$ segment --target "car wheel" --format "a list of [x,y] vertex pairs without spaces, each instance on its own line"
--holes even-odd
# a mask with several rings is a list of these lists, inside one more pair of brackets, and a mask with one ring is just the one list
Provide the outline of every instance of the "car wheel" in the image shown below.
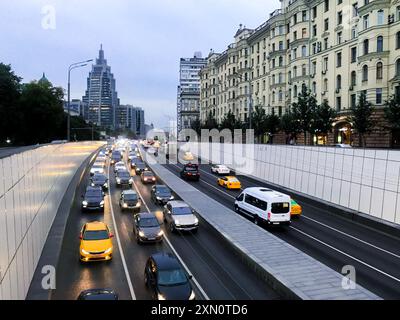
[[144,278],[145,286],[148,287],[148,277],[146,271],[144,274]]
[[233,208],[235,208],[235,212],[239,212],[240,211],[238,205],[234,205],[236,206]]
[[254,222],[256,225],[260,225],[260,220],[258,216],[255,216],[254,218]]
[[175,228],[173,223],[171,221],[169,228],[170,226],[170,230],[172,234],[173,233],[175,232]]

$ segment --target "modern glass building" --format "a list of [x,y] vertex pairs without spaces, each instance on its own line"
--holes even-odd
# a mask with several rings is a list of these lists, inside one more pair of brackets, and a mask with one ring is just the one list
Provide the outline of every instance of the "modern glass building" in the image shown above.
[[144,111],[142,108],[129,105],[119,105],[116,109],[115,125],[116,129],[125,129],[129,130],[138,136],[144,137],[145,133]]
[[101,44],[101,46],[98,59],[96,59],[96,64],[92,66],[92,70],[89,74],[87,81],[87,89],[85,95],[82,99],[87,105],[88,111],[87,116],[87,120],[104,128],[115,128],[115,116],[116,108],[119,103],[116,90],[116,82],[112,73],[111,72],[111,67],[107,65],[107,61],[104,57],[104,52]]

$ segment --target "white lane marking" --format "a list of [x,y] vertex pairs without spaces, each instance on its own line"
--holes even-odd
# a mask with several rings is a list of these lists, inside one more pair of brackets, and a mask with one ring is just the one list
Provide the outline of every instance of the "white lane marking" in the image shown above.
[[[167,242],[167,243],[173,252],[185,269],[188,274],[192,275],[192,279],[195,284],[203,296],[206,300],[210,300],[210,299],[204,290],[190,271],[189,269],[177,252],[168,239],[167,235],[164,232],[164,238]],[[134,186],[143,203],[148,211],[149,212],[151,212],[139,189],[136,184],[136,181],[134,181]]]
[[356,261],[376,271],[377,272],[382,274],[400,283],[400,279],[397,278],[377,268],[370,265],[365,262],[346,253],[322,241],[292,226],[290,226],[290,228],[322,244],[343,255],[347,256],[347,257]]
[[128,284],[128,285],[132,299],[132,300],[136,300],[136,296],[133,287],[132,283],[127,266],[127,265],[122,247],[119,235],[118,229],[115,218],[114,213],[111,194],[112,194],[111,190],[110,175],[110,166],[108,166],[108,173],[109,191],[109,195],[111,212],[114,228],[115,233],[118,245],[121,255],[123,266]]
[[[289,227],[294,230],[295,230],[304,235],[332,249],[366,266],[376,271],[377,272],[382,274],[396,281],[400,282],[400,279],[397,278],[377,268],[370,265],[365,262],[346,253],[312,236],[292,226]],[[214,188],[220,191],[233,198],[235,198],[234,197],[224,191],[217,188]],[[204,183],[208,184],[213,187],[215,187],[206,182]],[[179,167],[175,165],[175,166],[179,168]]]

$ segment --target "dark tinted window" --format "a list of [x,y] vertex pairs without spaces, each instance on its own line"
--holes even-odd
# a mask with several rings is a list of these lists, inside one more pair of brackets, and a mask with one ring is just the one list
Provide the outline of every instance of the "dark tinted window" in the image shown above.
[[109,239],[109,235],[107,231],[108,230],[97,230],[95,231],[87,231],[84,233],[83,240],[89,241],[98,240],[102,240]]
[[136,194],[125,194],[124,197],[124,199],[130,201],[137,200],[137,198],[138,198]]
[[272,203],[271,206],[271,212],[274,213],[288,213],[290,207],[288,202],[283,202],[285,203]]
[[159,195],[165,195],[167,196],[171,195],[171,190],[170,192],[169,188],[165,187],[159,187],[157,188],[156,189],[156,194]]
[[186,166],[185,171],[192,172],[196,172],[199,170],[195,167],[187,167]]
[[119,177],[124,178],[129,178],[130,176],[129,172],[121,171],[123,172],[119,171],[118,174]]
[[184,273],[181,269],[176,269],[174,270],[163,270],[158,272],[158,284],[161,286],[172,286],[186,283],[187,281],[186,275]]
[[246,194],[245,198],[245,202],[255,207],[264,211],[267,210],[267,202],[261,200],[255,197]]
[[145,228],[158,227],[159,225],[158,220],[154,217],[150,218],[140,218],[139,221],[139,226],[143,228]]
[[175,207],[177,208],[173,208],[173,210],[172,210],[174,215],[185,215],[192,214],[192,210],[188,207]]
[[88,190],[86,193],[86,197],[101,197],[102,195],[102,191],[100,190]]

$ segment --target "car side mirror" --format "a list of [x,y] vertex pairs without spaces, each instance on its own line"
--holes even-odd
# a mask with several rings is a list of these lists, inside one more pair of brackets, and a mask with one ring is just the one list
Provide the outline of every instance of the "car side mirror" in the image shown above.
[[80,235],[79,238],[81,241],[83,239],[82,235]]
[[114,234],[111,233],[109,236],[110,238],[114,238]]

